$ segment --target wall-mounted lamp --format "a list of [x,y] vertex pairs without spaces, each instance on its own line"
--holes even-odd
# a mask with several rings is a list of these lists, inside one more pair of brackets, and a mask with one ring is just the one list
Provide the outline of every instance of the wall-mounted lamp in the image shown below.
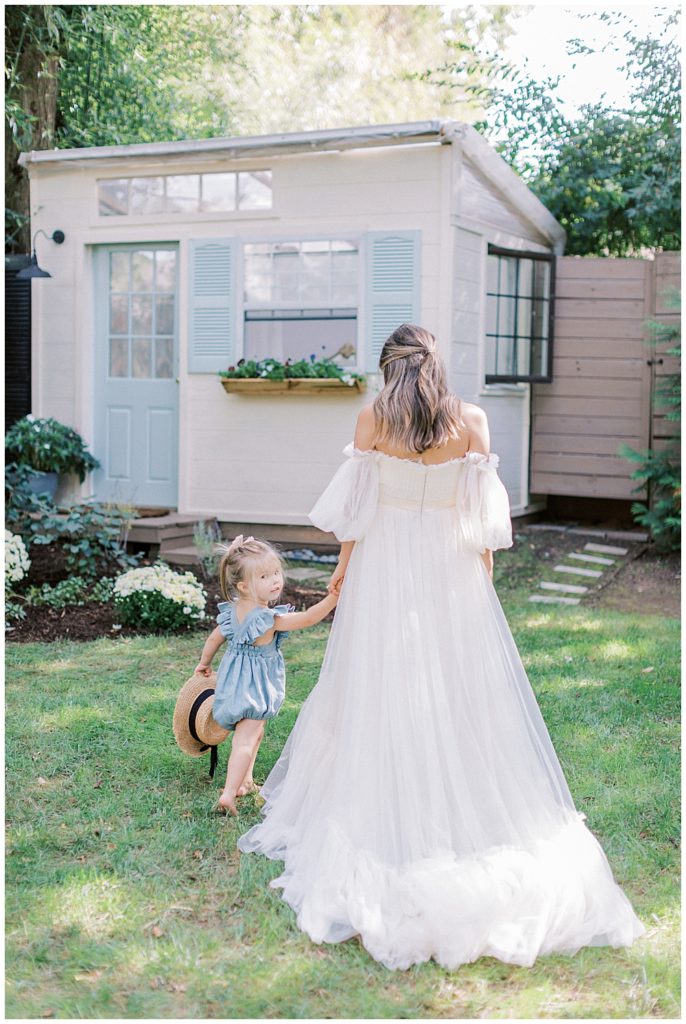
[[38,266],[36,254],[35,244],[38,234],[42,234],[53,241],[57,244],[62,244],[65,240],[65,235],[63,231],[56,229],[50,237],[42,229],[38,229],[35,233],[33,238],[32,253],[29,265],[25,267],[17,273],[16,278],[19,279],[42,278],[50,278],[52,275],[48,272],[43,270]]

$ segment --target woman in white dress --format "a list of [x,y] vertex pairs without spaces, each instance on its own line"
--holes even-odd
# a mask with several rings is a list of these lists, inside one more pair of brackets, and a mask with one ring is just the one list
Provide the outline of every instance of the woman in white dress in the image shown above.
[[413,325],[402,325],[386,340],[379,360],[385,384],[372,405],[362,410],[345,460],[309,514],[311,521],[343,542],[338,566],[328,586],[341,589],[318,681],[306,700],[281,755],[262,787],[263,819],[238,840],[238,848],[284,861],[283,872],[271,882],[296,913],[298,926],[316,942],[338,942],[356,935],[374,958],[394,970],[433,958],[449,969],[486,955],[529,967],[541,953],[574,953],[584,945],[628,946],[646,930],[614,877],[602,848],[576,808],[492,582],[492,551],[513,544],[508,495],[497,474],[498,456],[490,452],[487,419],[480,407],[460,402],[447,391],[445,369],[432,333]]

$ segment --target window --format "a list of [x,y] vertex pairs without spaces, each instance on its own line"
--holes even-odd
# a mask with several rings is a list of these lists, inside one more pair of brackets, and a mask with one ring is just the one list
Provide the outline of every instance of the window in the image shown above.
[[118,216],[150,214],[206,213],[265,210],[272,208],[272,170],[253,170],[247,171],[105,179],[97,181],[99,216]]
[[487,261],[486,336],[486,366],[485,383],[533,381],[548,382],[552,381],[552,361],[554,282],[554,255],[503,249],[489,244]]
[[112,251],[109,255],[108,284],[109,325],[108,350],[108,378],[171,379],[174,374],[175,304],[176,274],[176,251],[167,249],[138,249],[131,251]]
[[316,359],[330,358],[344,366],[355,366],[357,362],[357,331],[359,296],[359,247],[355,241],[337,240],[289,241],[266,243],[245,243],[244,250],[244,358],[258,360],[271,356],[281,361],[307,359],[314,353]]

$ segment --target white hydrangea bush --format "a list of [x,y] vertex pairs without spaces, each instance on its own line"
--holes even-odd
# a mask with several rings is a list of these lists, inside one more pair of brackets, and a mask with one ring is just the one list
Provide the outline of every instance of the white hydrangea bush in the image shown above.
[[5,588],[9,588],[13,583],[20,582],[28,572],[31,562],[25,545],[20,535],[14,534],[5,528]]
[[129,570],[115,579],[113,590],[113,596],[118,615],[124,624],[165,631],[189,628],[196,621],[206,618],[205,608],[207,594],[193,572],[178,573],[163,563],[158,563],[151,567],[143,567]]

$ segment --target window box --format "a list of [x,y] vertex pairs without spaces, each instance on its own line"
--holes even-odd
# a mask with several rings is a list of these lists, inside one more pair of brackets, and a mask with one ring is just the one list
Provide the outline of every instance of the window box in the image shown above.
[[307,394],[345,391],[359,393],[366,389],[366,381],[354,380],[350,383],[333,378],[295,377],[281,380],[258,378],[245,378],[222,378],[222,385],[227,393],[236,393],[251,394],[262,393],[281,394],[292,393]]

